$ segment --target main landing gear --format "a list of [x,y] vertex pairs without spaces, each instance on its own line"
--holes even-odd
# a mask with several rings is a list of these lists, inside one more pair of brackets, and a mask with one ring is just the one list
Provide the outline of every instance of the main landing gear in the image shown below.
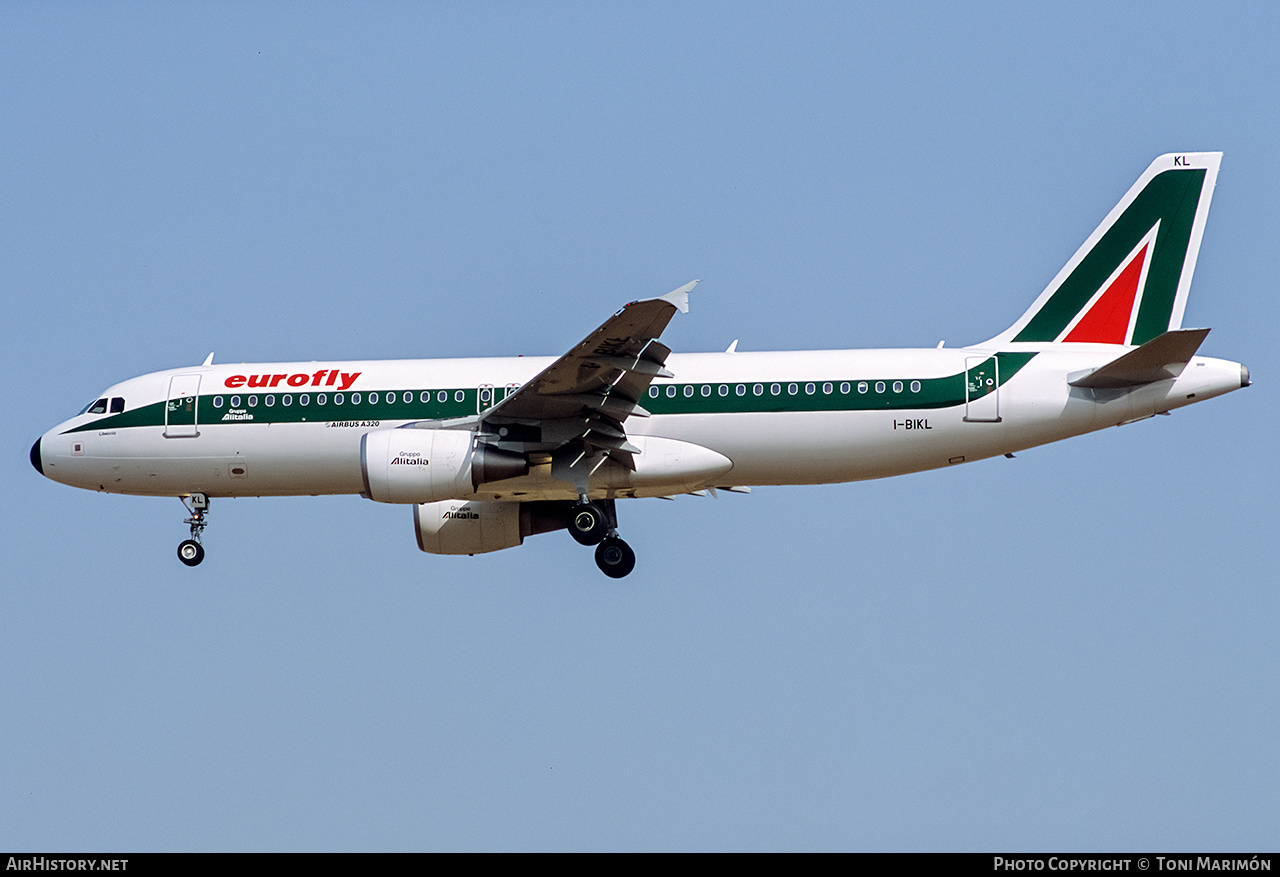
[[622,578],[629,574],[634,568],[636,560],[635,553],[626,542],[616,536],[611,535],[604,538],[597,546],[595,552],[595,561],[602,572],[613,578]]
[[582,495],[579,502],[570,508],[567,517],[567,528],[574,539],[582,545],[595,545],[595,560],[598,567],[608,576],[615,578],[625,577],[634,569],[636,557],[634,552],[627,543],[617,536],[616,517],[613,499],[605,500],[599,505],[590,501],[586,495]]
[[177,552],[179,558],[185,565],[194,567],[204,559],[205,553],[201,543],[202,532],[208,523],[206,519],[210,503],[208,497],[202,493],[195,493],[180,498],[191,516],[183,521],[190,525],[191,538],[182,542],[179,546]]

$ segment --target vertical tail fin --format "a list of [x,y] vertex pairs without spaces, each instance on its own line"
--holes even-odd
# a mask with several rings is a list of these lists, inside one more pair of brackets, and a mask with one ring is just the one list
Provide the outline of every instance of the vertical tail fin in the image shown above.
[[983,346],[999,346],[1020,342],[1053,342],[1140,345],[1172,329],[1180,327],[1222,153],[1167,153],[1154,161],[1017,322]]

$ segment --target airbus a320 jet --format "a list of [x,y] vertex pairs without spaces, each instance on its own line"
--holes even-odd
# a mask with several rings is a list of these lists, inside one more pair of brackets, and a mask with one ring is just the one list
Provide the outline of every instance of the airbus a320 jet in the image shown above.
[[1222,154],[1178,153],[1157,157],[1018,321],[986,342],[957,348],[675,354],[658,339],[677,310],[687,311],[691,283],[666,295],[627,304],[563,356],[223,365],[212,362],[135,377],[105,389],[78,415],[46,432],[29,451],[36,471],[66,485],[113,493],[180,498],[189,510],[190,537],[177,548],[183,564],[200,564],[211,497],[350,494],[411,507],[418,546],[431,554],[474,554],[515,547],[532,535],[565,528],[578,543],[594,547],[599,569],[617,579],[634,569],[635,553],[618,535],[617,500],[722,490],[745,492],[753,485],[819,484],[880,478],[972,462],[1169,412],[1250,385],[1249,371],[1239,363],[1197,355],[1209,329],[1182,328],[1183,315]]

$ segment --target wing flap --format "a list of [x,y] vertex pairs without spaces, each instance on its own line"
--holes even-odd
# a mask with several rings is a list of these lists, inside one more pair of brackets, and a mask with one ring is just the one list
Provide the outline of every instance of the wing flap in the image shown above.
[[607,355],[591,357],[589,361],[627,372],[632,372],[650,377],[673,378],[674,374],[664,367],[664,359],[660,360],[647,359],[643,354],[633,358],[627,358]]

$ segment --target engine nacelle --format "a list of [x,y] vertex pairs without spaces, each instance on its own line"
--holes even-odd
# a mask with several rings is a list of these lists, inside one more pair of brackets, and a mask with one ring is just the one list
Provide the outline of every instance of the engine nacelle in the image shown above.
[[479,554],[517,546],[523,543],[521,523],[521,504],[486,501],[463,501],[452,500],[414,505],[414,518],[419,548],[423,551],[435,554]]
[[437,554],[473,554],[490,552],[520,545],[525,537],[566,528],[568,512],[576,501],[499,502],[475,500],[449,500],[414,505],[414,517],[419,547],[425,552]]
[[495,448],[477,441],[475,435],[469,431],[398,428],[371,432],[364,435],[361,442],[361,464],[366,496],[379,502],[420,504],[447,499],[459,499],[472,495],[481,484],[522,476],[528,472],[528,460],[524,455]]

